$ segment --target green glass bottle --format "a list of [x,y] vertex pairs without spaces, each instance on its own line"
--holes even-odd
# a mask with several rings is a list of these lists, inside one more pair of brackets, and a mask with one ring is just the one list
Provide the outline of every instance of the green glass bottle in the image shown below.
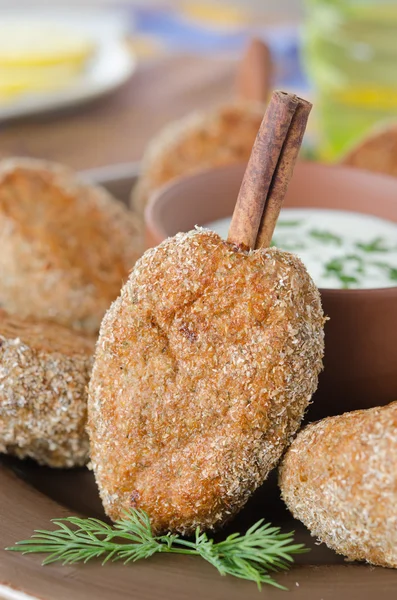
[[392,119],[397,119],[397,0],[306,0],[306,20],[303,32],[303,58],[306,69],[316,91],[316,101],[318,124],[320,136],[320,151],[322,158],[333,160],[339,158],[355,143],[377,124]]

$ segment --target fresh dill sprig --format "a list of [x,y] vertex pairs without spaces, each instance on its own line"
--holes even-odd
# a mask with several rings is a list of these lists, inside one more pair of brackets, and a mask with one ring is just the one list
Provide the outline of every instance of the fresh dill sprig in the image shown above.
[[85,563],[93,558],[103,558],[102,563],[119,560],[126,563],[148,558],[157,553],[166,553],[196,555],[211,563],[222,575],[230,575],[255,582],[260,590],[262,584],[268,584],[282,589],[286,589],[275,581],[270,573],[288,568],[293,561],[293,555],[309,551],[302,544],[293,544],[293,533],[281,533],[280,528],[265,524],[262,519],[255,524],[243,535],[236,533],[229,536],[223,541],[216,543],[197,527],[194,540],[184,539],[178,535],[169,533],[165,535],[155,536],[152,531],[149,516],[142,510],[132,509],[125,513],[125,517],[115,522],[112,526],[98,519],[71,517],[51,521],[60,528],[53,530],[36,530],[30,539],[18,542],[7,550],[25,553],[44,553],[49,555],[43,560],[43,566],[59,561],[65,564],[73,564],[81,561]]

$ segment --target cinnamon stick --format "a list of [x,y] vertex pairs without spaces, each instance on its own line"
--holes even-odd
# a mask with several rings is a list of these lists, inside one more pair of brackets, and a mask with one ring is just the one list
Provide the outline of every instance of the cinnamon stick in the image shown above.
[[251,249],[269,246],[274,229],[300,147],[311,107],[310,103],[292,94],[276,91],[272,96],[257,136],[238,196],[228,236],[228,241]]
[[300,149],[307,123],[308,117],[312,107],[311,103],[305,100],[298,98],[299,102],[289,128],[272,181],[258,233],[255,248],[269,247],[288,186],[291,179],[298,154]]
[[250,42],[238,66],[236,81],[237,94],[238,98],[245,101],[262,102],[266,102],[269,98],[272,85],[273,71],[271,54],[269,48],[265,42],[257,38],[253,38]]

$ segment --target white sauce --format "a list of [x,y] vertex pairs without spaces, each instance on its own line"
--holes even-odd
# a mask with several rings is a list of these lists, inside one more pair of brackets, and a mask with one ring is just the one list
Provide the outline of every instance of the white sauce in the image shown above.
[[[397,286],[397,224],[377,217],[348,211],[304,208],[298,209],[285,208],[281,212],[273,239],[273,245],[296,254],[301,258],[318,287],[325,288],[380,288]],[[226,240],[231,218],[225,218],[210,223],[204,226],[220,234]]]

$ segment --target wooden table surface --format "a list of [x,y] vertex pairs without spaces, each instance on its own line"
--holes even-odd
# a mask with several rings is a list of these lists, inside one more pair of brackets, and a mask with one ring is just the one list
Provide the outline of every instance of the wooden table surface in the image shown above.
[[124,162],[139,160],[148,139],[166,123],[195,109],[209,106],[233,98],[235,65],[232,59],[207,57],[168,57],[140,67],[128,83],[118,90],[89,104],[79,106],[71,110],[11,121],[0,125],[0,157],[25,156],[54,160],[80,170]]

